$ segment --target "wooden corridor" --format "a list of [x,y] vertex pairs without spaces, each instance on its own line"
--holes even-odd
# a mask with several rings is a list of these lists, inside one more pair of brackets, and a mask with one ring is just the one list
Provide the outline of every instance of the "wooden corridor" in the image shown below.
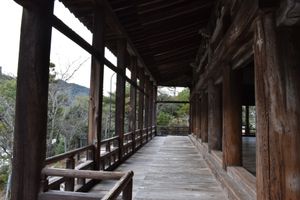
[[[189,200],[198,199],[213,200],[226,199],[226,195],[206,164],[202,157],[191,143],[189,137],[185,136],[168,136],[166,137],[156,137],[137,152],[129,159],[122,164],[116,171],[123,171],[134,170],[133,184],[133,199],[140,200],[148,200],[152,199],[159,200],[169,199],[174,200],[190,199]],[[106,193],[108,189],[115,183],[111,181],[105,181],[93,188],[90,192],[93,193]]]

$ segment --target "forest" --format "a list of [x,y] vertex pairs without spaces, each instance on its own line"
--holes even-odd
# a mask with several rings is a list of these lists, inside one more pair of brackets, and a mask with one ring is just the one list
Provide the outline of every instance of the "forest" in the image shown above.
[[[58,74],[55,70],[55,65],[50,63],[49,89],[48,98],[48,119],[47,142],[47,157],[63,153],[87,144],[88,122],[89,89],[76,84],[67,83],[70,77],[65,75]],[[12,156],[14,124],[16,89],[16,78],[8,75],[0,74],[0,166],[0,197],[5,195],[5,190],[10,180]],[[157,104],[157,126],[188,126],[189,104]],[[103,95],[102,130],[102,140],[114,136],[115,129],[114,125],[115,121],[115,91]],[[188,101],[189,97],[189,89],[176,90],[176,88],[163,88],[159,87],[157,100],[169,100]],[[123,130],[128,131],[128,119],[130,108],[130,86],[127,82],[126,87],[125,110],[125,126]]]

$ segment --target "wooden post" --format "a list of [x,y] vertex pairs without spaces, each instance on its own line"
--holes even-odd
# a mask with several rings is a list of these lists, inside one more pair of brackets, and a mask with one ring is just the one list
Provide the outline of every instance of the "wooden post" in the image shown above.
[[241,114],[242,110],[241,103],[241,94],[240,92],[241,82],[237,73],[232,70],[230,65],[225,65],[223,72],[223,134],[224,132],[223,139],[223,167],[225,168],[228,166],[238,166],[242,165],[242,140],[241,131],[242,133],[241,126]]
[[[144,118],[144,94],[141,92],[139,92],[139,99],[138,104],[139,102],[138,120],[138,129],[143,130]],[[142,88],[146,87],[145,86],[144,69],[142,67],[139,72],[139,86]]]
[[157,118],[156,120],[157,110],[157,103],[156,105],[157,97],[157,86],[154,86],[153,89],[154,96],[153,109],[153,126],[155,126],[155,136],[157,136],[157,120],[156,122]]
[[36,11],[24,8],[23,11],[21,31],[17,83],[16,106],[15,128],[14,135],[14,147],[12,173],[12,200],[37,200],[40,188],[41,172],[46,155],[47,116],[48,91],[49,73],[50,48],[51,44],[51,26],[49,21],[40,14],[52,16],[53,10],[53,0],[47,0],[43,2],[43,9],[38,14]]
[[[116,95],[116,109],[115,124],[116,134],[119,138],[119,161],[121,161],[123,157],[123,153],[124,133],[124,126],[125,106],[125,79],[119,74],[117,74]],[[118,41],[117,57],[117,66],[125,75],[126,66],[125,68],[126,60],[126,49],[127,43],[125,39],[122,39]]]
[[150,81],[149,86],[149,120],[148,125],[149,123],[148,127],[150,128],[150,139],[152,139],[153,134],[152,136],[153,129],[152,131],[153,127],[152,129],[153,123],[152,125],[153,121],[153,83],[154,82]]
[[220,89],[215,85],[213,80],[211,78],[208,83],[208,144],[209,150],[221,150],[222,146],[222,125],[221,108],[221,104]]
[[[103,79],[104,67],[103,60],[100,61],[93,56],[92,57],[91,73],[90,86],[90,91],[89,114],[89,122],[88,120],[89,125],[88,142],[90,144],[94,144],[97,140],[97,146],[96,151],[94,156],[95,164],[95,168],[99,170],[100,162],[101,134],[102,128],[101,123],[102,125],[102,111],[103,89]],[[105,26],[104,19],[104,12],[101,11],[104,9],[95,9],[94,23],[93,42],[93,47],[95,47],[98,51],[104,60],[104,47],[105,49],[104,40],[104,30]]]
[[257,122],[257,161],[256,165],[257,177],[257,199],[263,200],[280,199],[289,199],[293,200],[300,199],[300,186],[299,182],[300,178],[300,133],[300,108],[299,104],[300,100],[300,83],[299,79],[300,71],[300,41],[299,39],[300,31],[299,27],[284,27],[276,28],[275,21],[275,14],[270,12],[262,14],[258,18],[256,23],[254,43],[255,71],[255,82]]
[[201,139],[201,100],[199,96],[200,95],[196,95],[195,104],[195,131],[198,139]]
[[131,179],[128,183],[125,189],[124,190],[122,196],[123,194],[122,199],[127,200],[132,200],[132,196],[133,182],[132,177]]
[[[74,178],[65,178],[65,191],[74,191],[75,186],[75,182]],[[66,169],[74,169],[75,167],[75,160],[72,156],[70,159],[69,157],[66,161]]]
[[[135,139],[136,121],[136,105],[137,93],[137,89],[133,86],[131,84],[130,91],[130,112],[129,117],[129,131],[132,132],[133,132],[132,137],[132,152],[134,152],[135,148]],[[131,80],[135,82],[137,81],[137,59],[136,57],[132,57],[131,62],[132,60],[131,73]]]
[[149,121],[149,82],[150,84],[149,77],[147,76],[145,76],[145,91],[147,95],[145,95],[145,111],[144,126],[146,130],[146,140],[148,143],[149,137],[148,129],[149,123],[148,125]]
[[208,143],[208,97],[207,93],[204,93],[202,96],[201,101],[201,105],[200,103],[201,109],[201,138],[202,142]]

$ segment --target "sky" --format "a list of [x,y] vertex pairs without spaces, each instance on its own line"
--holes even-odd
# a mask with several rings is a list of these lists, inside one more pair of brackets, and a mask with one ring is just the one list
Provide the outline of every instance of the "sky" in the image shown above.
[[[68,72],[67,74],[72,74],[73,71],[77,71],[68,82],[71,83],[75,83],[89,88],[90,82],[90,74],[91,58],[90,54],[55,29],[53,27],[52,32],[51,50],[50,61],[56,65],[56,70],[59,75]],[[0,64],[3,73],[15,76],[17,75],[19,44],[21,24],[22,7],[12,0],[0,0]],[[92,43],[92,35],[90,31],[72,14],[59,1],[55,1],[54,14],[75,31],[90,44]],[[104,94],[107,95],[110,91],[115,91],[116,77],[113,71],[106,67],[104,69]],[[107,48],[105,51],[105,57],[116,65],[117,59]],[[130,78],[130,73],[128,69],[125,74]],[[183,89],[178,87],[177,92],[181,91]],[[76,69],[80,66],[82,66],[77,70]]]
[[[81,66],[68,82],[75,83],[89,88],[90,80],[90,75],[91,55],[84,50],[55,29],[53,27],[52,32],[51,53],[50,62],[55,63],[57,73],[62,74],[68,71],[69,75],[80,66]],[[19,43],[21,23],[22,7],[12,0],[1,0],[0,3],[0,64],[3,73],[16,76],[17,72],[18,61]],[[89,43],[91,44],[92,40],[92,33],[84,27],[60,2],[56,1],[55,3],[54,14],[75,31]],[[107,92],[110,90],[110,83],[112,79],[112,91],[115,91],[115,77],[114,72],[105,67],[104,76],[104,91]],[[114,64],[116,64],[116,57],[111,52],[106,49],[106,57]]]

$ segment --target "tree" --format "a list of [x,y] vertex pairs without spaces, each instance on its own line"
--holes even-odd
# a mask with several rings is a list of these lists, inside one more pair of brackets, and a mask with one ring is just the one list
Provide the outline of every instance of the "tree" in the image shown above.
[[[0,97],[0,170],[1,174],[0,179],[0,190],[4,189],[5,183],[10,182],[11,172],[11,168],[13,148],[13,134],[14,130],[15,112],[16,87],[16,81],[13,77],[8,79],[0,79],[0,92],[1,96]],[[10,194],[10,184],[8,184],[6,194],[6,198],[8,198]]]

